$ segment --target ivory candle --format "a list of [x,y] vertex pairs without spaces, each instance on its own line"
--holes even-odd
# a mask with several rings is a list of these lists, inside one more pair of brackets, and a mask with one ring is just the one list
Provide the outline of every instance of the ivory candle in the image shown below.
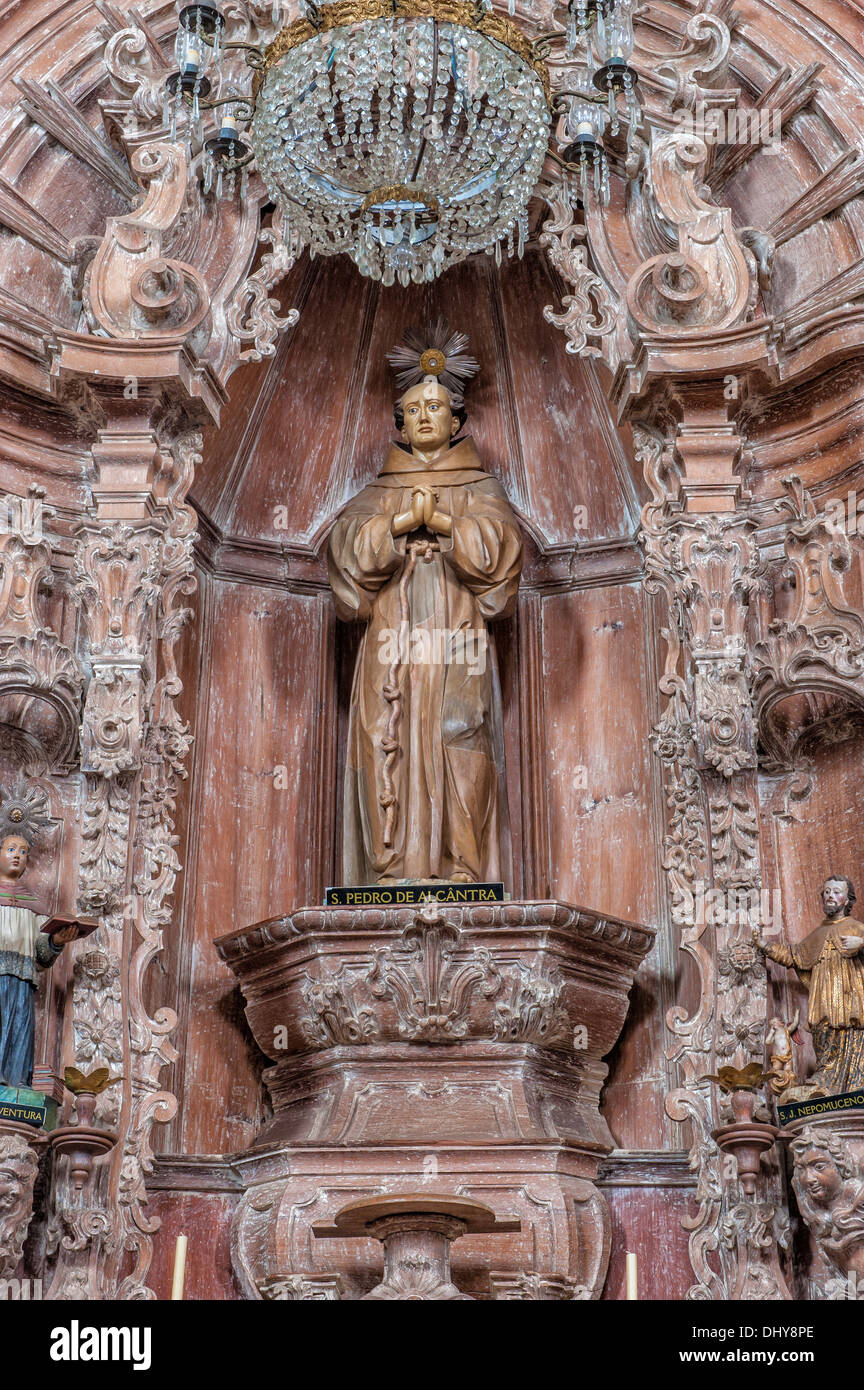
[[184,1233],[177,1237],[176,1244],[171,1297],[172,1301],[184,1299],[185,1272],[188,1238]]
[[636,1254],[628,1251],[626,1254],[626,1301],[638,1301],[638,1291],[637,1258]]

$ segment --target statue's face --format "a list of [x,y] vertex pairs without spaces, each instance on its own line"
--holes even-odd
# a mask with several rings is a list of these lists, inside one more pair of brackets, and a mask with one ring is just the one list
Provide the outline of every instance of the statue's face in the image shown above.
[[28,842],[21,836],[17,835],[6,836],[0,847],[0,872],[4,877],[17,880],[23,875],[27,867],[29,852]]
[[801,1185],[816,1205],[828,1206],[838,1194],[842,1186],[842,1179],[830,1155],[818,1149],[814,1149],[804,1154],[801,1164],[800,1175]]
[[831,917],[839,915],[848,904],[848,889],[846,884],[843,880],[829,879],[824,884],[821,896],[826,916]]
[[445,388],[436,383],[425,383],[407,390],[401,401],[404,418],[402,436],[415,452],[429,452],[446,446],[459,427],[459,422],[452,414],[449,395]]

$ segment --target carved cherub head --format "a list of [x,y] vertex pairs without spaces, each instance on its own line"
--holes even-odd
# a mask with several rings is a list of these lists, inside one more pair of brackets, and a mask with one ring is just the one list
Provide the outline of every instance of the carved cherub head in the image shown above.
[[0,1135],[0,1258],[0,1276],[4,1277],[14,1271],[20,1259],[31,1212],[33,1191],[38,1164],[35,1154],[24,1139],[17,1135]]
[[841,1194],[845,1183],[854,1176],[855,1170],[854,1160],[836,1137],[805,1131],[801,1138],[795,1141],[791,1147],[795,1165],[793,1183],[797,1195],[804,1205],[826,1208],[832,1206]]

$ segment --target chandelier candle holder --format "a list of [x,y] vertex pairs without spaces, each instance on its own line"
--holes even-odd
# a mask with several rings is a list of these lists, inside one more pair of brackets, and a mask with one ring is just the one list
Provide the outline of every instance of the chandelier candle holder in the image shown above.
[[252,117],[251,103],[239,95],[231,95],[219,103],[212,103],[213,108],[220,107],[218,134],[203,144],[204,191],[209,194],[215,185],[216,196],[220,198],[226,193],[229,198],[234,195],[236,171],[241,170],[240,195],[242,200],[246,199],[249,169],[254,157],[248,145],[240,138],[239,129],[241,123],[248,124]]
[[623,94],[628,120],[628,152],[636,130],[641,123],[642,117],[637,90],[638,77],[636,71],[628,64],[635,43],[631,6],[624,0],[618,0],[615,9],[607,14],[598,11],[596,28],[592,33],[590,43],[596,50],[599,66],[593,74],[593,84],[607,96],[610,134],[616,136],[619,129],[618,97]]
[[[527,209],[548,151],[552,106],[548,71],[534,44],[512,20],[474,0],[331,0],[282,28],[266,48],[225,41],[225,18],[214,4],[187,5],[181,12],[176,49],[179,70],[167,80],[166,103],[184,104],[191,109],[191,138],[201,140],[201,113],[220,106],[218,134],[202,145],[204,190],[233,194],[235,172],[242,168],[241,197],[245,192],[246,169],[254,158],[265,186],[291,228],[313,255],[349,254],[363,273],[386,284],[429,281],[473,253],[521,255],[528,234]],[[216,100],[206,100],[223,87],[222,70],[237,48],[254,71],[250,97],[234,91]]]
[[180,22],[175,45],[175,56],[179,68],[166,79],[165,119],[167,124],[170,117],[172,139],[176,137],[177,118],[184,100],[192,107],[192,124],[200,131],[202,101],[210,94],[212,87],[206,72],[212,62],[219,62],[225,25],[220,11],[213,5],[204,3],[185,7],[180,14]]
[[608,206],[610,195],[608,160],[602,139],[607,120],[604,104],[586,93],[570,93],[569,109],[564,120],[563,136],[567,143],[561,148],[560,159],[566,172],[575,171],[579,182],[578,197],[584,206],[592,191],[602,205]]

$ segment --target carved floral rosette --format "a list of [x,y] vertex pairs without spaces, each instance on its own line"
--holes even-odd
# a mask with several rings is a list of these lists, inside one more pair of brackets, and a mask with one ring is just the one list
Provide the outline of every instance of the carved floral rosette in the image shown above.
[[232,1241],[235,1270],[249,1297],[261,1297],[285,1279],[340,1273],[344,1298],[361,1298],[380,1278],[380,1267],[350,1244],[328,1241],[324,1252],[310,1235],[314,1222],[330,1218],[347,1199],[417,1190],[470,1196],[521,1217],[522,1234],[496,1238],[493,1252],[478,1235],[457,1243],[453,1256],[474,1297],[488,1298],[536,1273],[550,1298],[564,1288],[599,1297],[608,1264],[609,1230],[605,1203],[593,1183],[599,1162],[613,1142],[598,1108],[607,1055],[621,1032],[635,971],[652,944],[653,931],[556,902],[513,903],[480,906],[364,909],[308,908],[221,939],[216,946],[241,983],[255,1040],[275,1063],[265,1075],[275,1111],[249,1153],[235,1160],[245,1194],[235,1217]]

